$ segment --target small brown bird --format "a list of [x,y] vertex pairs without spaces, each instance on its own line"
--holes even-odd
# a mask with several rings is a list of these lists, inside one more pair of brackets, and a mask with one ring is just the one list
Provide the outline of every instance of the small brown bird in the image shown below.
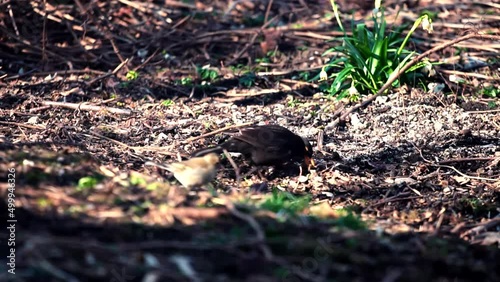
[[219,145],[198,150],[190,155],[196,157],[202,156],[209,153],[221,153],[225,149],[229,152],[237,152],[250,159],[254,165],[260,166],[277,165],[281,165],[290,161],[299,161],[303,162],[308,166],[315,163],[312,159],[312,147],[309,141],[295,134],[289,130],[279,125],[265,125],[261,126],[252,126],[241,128],[238,134],[233,136],[225,142]]
[[184,187],[189,188],[197,187],[205,185],[212,181],[216,175],[216,165],[219,161],[219,157],[214,153],[209,153],[209,154],[199,157],[192,158],[184,161],[172,163],[165,166],[152,162],[148,162],[144,165],[152,165],[172,172],[174,176]]

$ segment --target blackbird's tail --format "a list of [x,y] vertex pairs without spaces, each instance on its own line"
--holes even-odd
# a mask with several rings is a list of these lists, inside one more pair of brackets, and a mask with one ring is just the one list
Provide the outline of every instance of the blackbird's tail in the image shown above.
[[219,146],[212,146],[214,147],[209,147],[201,149],[196,151],[191,154],[191,157],[200,157],[208,154],[211,153],[221,154],[223,151],[223,147]]

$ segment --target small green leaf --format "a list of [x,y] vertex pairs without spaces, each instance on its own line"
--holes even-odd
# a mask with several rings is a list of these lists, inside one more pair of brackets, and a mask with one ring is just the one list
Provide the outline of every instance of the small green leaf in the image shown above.
[[139,75],[139,73],[133,70],[131,70],[127,72],[126,77],[126,78],[128,81],[132,81],[137,79]]
[[83,191],[87,190],[92,189],[97,185],[98,181],[95,177],[81,177],[78,182],[77,191]]
[[172,100],[168,99],[163,101],[162,100],[161,104],[166,107],[169,107],[175,104],[174,103]]

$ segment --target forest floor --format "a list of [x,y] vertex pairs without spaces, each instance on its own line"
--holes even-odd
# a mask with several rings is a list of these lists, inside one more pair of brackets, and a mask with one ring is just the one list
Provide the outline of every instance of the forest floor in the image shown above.
[[[57,4],[53,1],[6,1],[0,13],[0,171],[3,179],[0,185],[2,220],[16,227],[0,235],[7,254],[15,254],[15,276],[7,271],[13,266],[2,262],[1,281],[500,281],[500,92],[500,44],[479,38],[464,41],[430,55],[430,61],[439,62],[431,85],[402,86],[394,89],[339,121],[338,115],[359,103],[328,96],[314,78],[328,58],[321,55],[330,47],[340,44],[342,38],[328,1],[99,1]],[[216,179],[206,188],[189,191],[179,185],[173,176],[159,169],[143,165],[148,160],[167,164],[197,149],[219,143],[229,132],[247,124],[279,124],[312,141],[316,166],[307,172],[299,172],[294,165],[281,170],[269,168],[262,178],[255,173],[237,183],[235,171],[226,159],[221,162]],[[417,29],[410,48],[420,53],[469,32],[500,35],[500,5],[492,2],[462,1],[432,5],[426,2],[388,1],[386,13],[390,25],[412,24],[424,10],[437,14],[432,35]],[[372,4],[366,1],[339,1],[345,27],[353,20],[370,22]],[[242,174],[250,169],[249,163],[234,155]],[[15,247],[6,244],[14,236]]]

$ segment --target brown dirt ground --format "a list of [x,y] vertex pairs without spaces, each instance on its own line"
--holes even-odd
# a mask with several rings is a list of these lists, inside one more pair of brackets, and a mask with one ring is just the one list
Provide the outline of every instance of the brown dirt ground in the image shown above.
[[[481,96],[483,89],[500,89],[498,43],[479,39],[465,41],[431,55],[431,60],[442,62],[433,81],[445,85],[444,93],[404,87],[394,89],[339,122],[338,115],[356,104],[323,96],[315,82],[304,82],[303,73],[315,75],[326,59],[320,55],[341,36],[327,1],[234,1],[232,6],[225,1],[6,1],[0,5],[0,123],[1,221],[8,220],[8,174],[15,168],[16,275],[8,274],[3,255],[1,281],[500,281],[500,187],[500,117],[497,98]],[[278,123],[313,141],[317,168],[301,176],[295,167],[265,172],[267,179],[251,176],[238,185],[232,167],[223,160],[212,190],[185,191],[168,173],[144,165],[145,161],[170,162],[198,148],[219,142],[225,135],[219,129],[247,123]],[[499,35],[499,2],[446,1],[437,6],[425,1],[387,1],[389,23],[412,23],[424,9],[438,14],[432,36],[418,29],[411,47],[420,52],[471,31]],[[258,209],[254,204],[268,197],[272,188],[312,197],[310,206],[295,217]],[[340,1],[344,22],[366,18],[372,8],[369,1]],[[215,82],[203,83],[194,66],[209,65],[221,75]],[[342,215],[347,208],[360,216],[368,228],[352,229],[354,219]],[[93,189],[77,189],[79,180],[90,175],[100,180]],[[250,88],[242,82],[244,70],[253,70],[256,75]],[[11,234],[1,232],[3,254],[9,252],[6,241]],[[125,77],[130,70],[138,70],[139,78],[128,82]],[[466,79],[462,85],[449,81],[452,73]],[[235,156],[244,173],[250,167]],[[179,81],[191,77],[193,84],[184,85]]]

